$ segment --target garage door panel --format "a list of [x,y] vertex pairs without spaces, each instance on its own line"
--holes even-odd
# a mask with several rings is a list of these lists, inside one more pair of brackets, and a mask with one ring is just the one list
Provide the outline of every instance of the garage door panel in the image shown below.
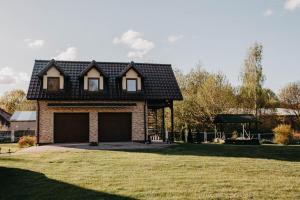
[[54,142],[57,143],[63,143],[82,142],[88,142],[89,140],[89,114],[87,113],[55,113],[54,116]]
[[132,114],[130,113],[99,113],[98,116],[98,138],[99,142],[110,142],[127,141],[131,141],[132,129],[131,125],[132,123]]

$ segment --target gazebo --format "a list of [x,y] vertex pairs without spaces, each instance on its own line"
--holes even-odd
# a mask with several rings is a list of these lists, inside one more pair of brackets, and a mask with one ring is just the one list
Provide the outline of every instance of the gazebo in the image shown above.
[[254,124],[255,124],[255,131],[257,134],[257,127],[258,123],[261,123],[259,121],[254,115],[250,114],[219,114],[215,117],[214,121],[215,127],[215,138],[221,138],[225,139],[224,126],[227,124],[241,124],[242,128],[242,138],[244,139],[249,138],[247,139],[251,139],[251,125]]

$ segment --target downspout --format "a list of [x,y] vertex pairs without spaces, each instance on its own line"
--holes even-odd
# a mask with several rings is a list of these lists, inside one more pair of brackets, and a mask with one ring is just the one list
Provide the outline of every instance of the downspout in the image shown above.
[[40,124],[40,105],[38,99],[37,101],[37,126],[36,133],[37,141],[37,145],[39,145],[39,136],[40,126],[39,128]]
[[147,104],[147,100],[145,100],[144,109],[144,143],[145,143],[149,142],[147,137],[148,135],[147,120],[148,111],[147,113],[148,109]]

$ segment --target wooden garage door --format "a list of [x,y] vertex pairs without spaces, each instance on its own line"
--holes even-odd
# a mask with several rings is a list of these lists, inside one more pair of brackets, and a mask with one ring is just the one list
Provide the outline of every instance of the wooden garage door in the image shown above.
[[87,113],[55,113],[54,116],[54,142],[57,143],[69,143],[84,142],[88,142],[89,140],[89,114]]
[[114,142],[127,141],[131,141],[132,129],[131,125],[132,121],[132,114],[130,113],[99,113],[98,116],[98,138],[99,142]]

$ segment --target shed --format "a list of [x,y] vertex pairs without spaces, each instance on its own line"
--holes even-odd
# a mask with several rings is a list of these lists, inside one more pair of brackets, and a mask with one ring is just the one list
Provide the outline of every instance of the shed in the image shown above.
[[36,111],[15,111],[11,117],[10,120],[11,126],[11,130],[14,131],[35,131],[36,129]]

